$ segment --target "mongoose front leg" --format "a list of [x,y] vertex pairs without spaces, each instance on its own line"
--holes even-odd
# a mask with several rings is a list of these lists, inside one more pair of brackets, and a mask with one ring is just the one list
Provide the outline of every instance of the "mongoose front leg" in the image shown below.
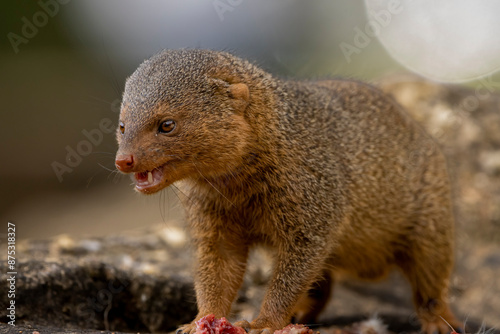
[[323,245],[302,240],[294,240],[278,253],[277,259],[273,276],[265,296],[259,316],[255,320],[250,323],[250,334],[271,333],[286,326],[290,321],[294,311],[297,302],[302,294],[306,292],[322,273],[325,253]]
[[209,314],[213,314],[218,318],[223,317],[227,317],[238,290],[242,283],[248,255],[248,246],[245,241],[233,235],[229,236],[222,233],[212,233],[199,238],[195,241],[196,247],[197,262],[197,267],[195,275],[195,286],[198,308],[198,314],[193,322],[180,328],[176,333],[194,333],[196,328],[195,322],[201,318]]

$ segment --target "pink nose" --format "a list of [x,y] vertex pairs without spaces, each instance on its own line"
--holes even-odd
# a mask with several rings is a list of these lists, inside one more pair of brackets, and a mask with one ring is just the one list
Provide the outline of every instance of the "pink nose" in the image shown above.
[[115,165],[120,171],[125,172],[129,172],[133,169],[134,165],[134,160],[133,155],[129,155],[123,154],[125,155],[118,155],[115,160]]

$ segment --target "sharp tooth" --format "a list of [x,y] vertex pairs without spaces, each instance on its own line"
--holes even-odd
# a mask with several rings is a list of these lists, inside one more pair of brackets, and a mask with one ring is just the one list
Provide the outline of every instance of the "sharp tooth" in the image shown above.
[[153,176],[151,172],[148,172],[148,182],[151,184],[153,181]]

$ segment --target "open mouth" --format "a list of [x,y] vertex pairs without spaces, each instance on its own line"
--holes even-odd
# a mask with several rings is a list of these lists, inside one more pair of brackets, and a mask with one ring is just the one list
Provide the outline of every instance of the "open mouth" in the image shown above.
[[157,191],[161,189],[163,184],[165,183],[164,170],[165,165],[163,165],[154,169],[150,171],[146,171],[142,172],[134,173],[134,177],[136,185],[136,189],[141,192],[146,193],[152,193]]

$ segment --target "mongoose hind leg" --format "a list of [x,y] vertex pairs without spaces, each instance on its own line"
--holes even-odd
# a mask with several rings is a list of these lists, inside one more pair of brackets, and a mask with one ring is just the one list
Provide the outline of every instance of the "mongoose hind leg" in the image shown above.
[[312,324],[316,322],[318,316],[329,301],[333,286],[334,281],[331,273],[329,270],[325,270],[321,278],[316,282],[313,285],[306,293],[304,293],[295,307],[295,314],[292,321],[293,323],[308,324]]
[[[436,251],[431,252],[429,248],[424,247],[425,251],[416,245],[413,249],[413,255],[409,258],[402,260],[399,265],[410,282],[413,292],[413,298],[418,317],[421,323],[422,331],[427,334],[447,334],[451,332],[451,328],[448,326],[447,322],[458,332],[464,332],[461,324],[455,317],[450,309],[447,301],[447,297],[451,267],[451,252],[443,252],[443,247],[435,247]],[[434,246],[428,243],[427,247]],[[420,242],[425,243],[422,239]]]
[[461,324],[456,318],[444,298],[438,299],[431,299],[423,305],[417,306],[417,313],[421,323],[423,333],[428,334],[448,334],[454,330],[458,333],[464,333],[464,330]]

